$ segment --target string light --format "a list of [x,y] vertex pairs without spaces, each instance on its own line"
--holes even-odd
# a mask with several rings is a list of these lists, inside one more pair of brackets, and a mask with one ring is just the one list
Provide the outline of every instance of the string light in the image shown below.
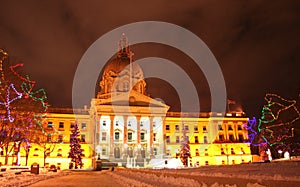
[[[262,115],[257,126],[257,119],[249,120],[248,127],[249,135],[248,133],[250,143],[254,146],[260,146],[267,143],[270,147],[276,147],[289,146],[286,142],[288,139],[293,138],[293,130],[292,126],[296,121],[300,119],[300,114],[298,109],[296,106],[296,100],[287,100],[278,95],[274,94],[266,94],[265,98],[264,98],[267,104],[263,106]],[[279,121],[280,116],[283,112],[292,109],[297,116],[290,120],[286,122]],[[259,142],[255,144],[255,136],[260,138]],[[286,105],[282,103],[289,103]]]
[[[6,109],[7,113],[7,117],[3,119],[5,120],[9,120],[11,122],[15,121],[14,120],[14,118],[10,115],[11,113],[10,108],[10,104],[14,101],[21,98],[22,97],[22,93],[19,93],[16,89],[13,84],[10,84],[8,88],[7,89],[6,97],[4,102],[0,102],[0,105],[3,105]],[[10,98],[10,91],[12,88],[13,90],[17,96],[12,98]]]

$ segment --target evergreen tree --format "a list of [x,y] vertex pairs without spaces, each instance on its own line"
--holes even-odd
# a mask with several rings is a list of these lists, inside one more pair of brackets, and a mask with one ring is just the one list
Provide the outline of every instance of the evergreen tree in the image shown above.
[[181,145],[179,155],[179,159],[180,157],[182,164],[183,162],[183,165],[187,167],[188,165],[188,159],[191,158],[190,148],[189,143],[188,137],[186,135],[186,131],[184,127],[184,125],[182,125],[183,131],[183,138],[181,142]]
[[82,157],[83,155],[80,143],[80,138],[77,138],[81,135],[80,134],[78,127],[78,125],[76,122],[72,132],[70,139],[70,150],[68,158],[71,158],[70,167],[70,169],[72,169],[74,165],[76,170],[79,166],[81,169],[83,165],[82,161]]

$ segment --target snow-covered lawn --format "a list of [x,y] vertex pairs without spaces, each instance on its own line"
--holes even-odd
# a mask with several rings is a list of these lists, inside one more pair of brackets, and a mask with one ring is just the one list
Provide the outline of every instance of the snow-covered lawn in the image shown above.
[[[284,186],[288,187],[295,186],[300,186],[300,161],[283,161],[285,162],[256,163],[239,165],[219,166],[205,166],[197,168],[171,169],[135,169],[115,168],[115,171],[105,170],[106,171],[87,173],[92,171],[84,171],[87,176],[91,175],[95,176],[95,185],[102,182],[97,180],[99,175],[104,179],[111,180],[115,183],[117,183],[121,186],[139,186],[151,187],[156,186],[175,186],[182,187],[186,186],[191,187],[196,186],[194,187],[200,186],[204,187],[208,186],[213,187],[234,187],[245,186],[249,187],[276,186]],[[58,176],[68,175],[76,177],[77,175],[71,171],[48,172],[42,169],[39,175],[31,174],[28,172],[17,174],[10,172],[0,173],[2,177],[0,177],[0,186],[27,186],[36,182]],[[84,185],[86,177],[83,175],[82,182]]]
[[27,186],[29,185],[37,182],[43,180],[59,176],[67,175],[71,173],[68,171],[48,172],[47,170],[41,169],[40,170],[40,174],[31,174],[29,169],[29,172],[19,172],[15,170],[13,171],[0,172],[0,186],[3,187],[10,187]]

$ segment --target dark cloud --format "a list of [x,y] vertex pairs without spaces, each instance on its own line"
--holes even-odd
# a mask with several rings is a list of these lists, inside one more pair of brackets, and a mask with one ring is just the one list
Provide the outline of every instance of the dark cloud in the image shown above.
[[[243,1],[167,1],[111,1],[107,2],[95,1],[36,1],[32,0],[19,2],[7,1],[2,1],[0,11],[0,47],[6,49],[15,61],[23,61],[25,65],[24,69],[32,78],[38,82],[38,86],[43,87],[47,90],[50,104],[54,106],[71,106],[71,93],[73,77],[81,57],[88,48],[94,41],[107,32],[122,25],[138,21],[153,20],[172,22],[190,30],[201,38],[208,46],[216,57],[223,71],[227,87],[228,95],[231,99],[238,101],[249,115],[257,115],[262,107],[264,93],[273,92],[288,98],[296,98],[299,92],[300,82],[298,73],[300,56],[299,50],[300,16],[299,10],[300,6],[299,1],[253,1],[249,2]],[[200,70],[194,67],[187,57],[177,52],[169,53],[170,49],[160,47],[154,48],[141,46],[141,49],[135,48],[136,59],[151,54],[171,59],[184,68],[192,76],[197,88],[201,103],[209,103],[210,96],[206,80]],[[149,81],[147,85],[151,85],[153,97],[161,98],[166,101],[172,101],[167,99],[169,93],[163,93],[155,86],[154,81]],[[158,85],[165,85],[161,81]]]

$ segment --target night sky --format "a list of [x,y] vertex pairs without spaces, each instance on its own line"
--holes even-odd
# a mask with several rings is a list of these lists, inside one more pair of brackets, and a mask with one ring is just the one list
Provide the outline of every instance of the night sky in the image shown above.
[[[47,92],[49,104],[53,107],[71,107],[72,83],[77,64],[88,47],[100,37],[111,30],[123,25],[140,21],[163,21],[179,25],[191,31],[204,41],[215,56],[223,72],[226,83],[228,98],[236,101],[249,116],[258,116],[264,103],[263,97],[267,93],[276,93],[287,99],[299,99],[300,87],[299,69],[300,55],[300,1],[210,1],[163,1],[159,0],[145,1],[136,0],[126,1],[78,1],[74,0],[64,1],[5,1],[1,0],[0,13],[0,47],[8,51],[12,63],[24,62],[23,71],[30,75],[32,79],[37,81],[37,88],[42,86]],[[198,91],[202,111],[209,111],[210,95],[206,80],[200,70],[196,71],[192,64],[191,60],[179,51],[169,47],[157,44],[140,44],[131,47],[135,54],[134,59],[151,56],[155,56],[172,60],[183,68],[191,77]],[[178,104],[178,96],[171,85],[162,80],[154,79],[146,79],[148,92],[153,98],[160,98],[171,106],[171,111],[180,111]],[[116,49],[118,41],[111,41],[116,43]]]

